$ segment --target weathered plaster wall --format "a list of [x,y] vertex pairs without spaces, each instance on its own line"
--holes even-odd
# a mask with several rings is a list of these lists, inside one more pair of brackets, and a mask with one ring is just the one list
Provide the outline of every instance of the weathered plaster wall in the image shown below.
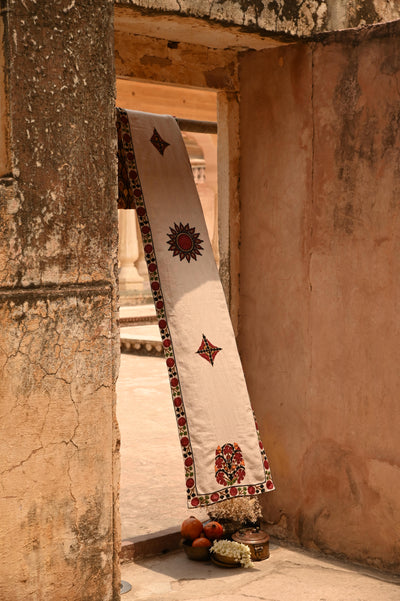
[[237,66],[237,52],[229,50],[210,49],[204,46],[171,41],[133,34],[116,30],[115,35],[115,58],[116,70],[119,77],[147,80],[178,85],[189,85],[201,88],[211,88],[217,90],[236,90],[238,85]]
[[49,3],[12,1],[2,11],[5,34],[4,42],[8,108],[7,141],[10,169],[0,180],[0,586],[0,599],[33,600],[106,601],[119,598],[117,499],[118,464],[117,459],[118,434],[114,411],[118,348],[115,328],[117,224],[115,175],[114,74],[111,0],[55,0]]
[[273,34],[287,34],[304,37],[320,33],[391,21],[400,18],[400,8],[396,2],[388,2],[384,0],[225,0],[158,0],[116,0],[116,6],[129,6],[141,9],[150,13],[157,11],[189,17],[196,17],[212,22],[220,22],[226,26],[239,25],[244,31],[249,30]]
[[241,65],[241,259],[240,348],[250,391],[270,458],[278,491],[263,498],[265,513],[273,533],[308,546],[392,571],[399,571],[400,498],[399,413],[400,373],[398,367],[400,328],[398,319],[400,292],[400,203],[399,79],[400,75],[398,25],[392,25],[375,37],[367,34],[316,45],[300,45],[245,55]]

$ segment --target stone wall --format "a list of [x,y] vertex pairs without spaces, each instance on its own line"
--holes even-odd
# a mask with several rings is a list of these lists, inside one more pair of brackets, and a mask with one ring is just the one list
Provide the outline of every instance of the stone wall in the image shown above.
[[117,231],[114,102],[114,69],[111,0],[56,0],[44,3],[12,0],[2,4],[3,56],[6,90],[3,96],[1,133],[0,226],[0,539],[0,599],[34,600],[104,601],[119,598],[117,499],[118,469],[114,387],[118,368],[118,352],[115,314],[116,302],[115,278]]
[[376,34],[340,35],[322,44],[302,44],[269,51],[248,53],[241,61],[241,241],[240,348],[248,384],[270,459],[277,491],[264,497],[264,510],[272,533],[312,548],[392,571],[400,570],[398,532],[400,469],[398,450],[400,373],[398,369],[400,274],[400,176],[399,23],[378,29]]
[[225,27],[237,26],[246,31],[255,31],[263,34],[288,35],[306,37],[321,33],[392,21],[400,18],[400,8],[397,3],[384,0],[223,0],[156,0],[116,0],[116,5],[136,8],[147,14],[163,12],[184,17],[195,17],[211,23],[218,22]]

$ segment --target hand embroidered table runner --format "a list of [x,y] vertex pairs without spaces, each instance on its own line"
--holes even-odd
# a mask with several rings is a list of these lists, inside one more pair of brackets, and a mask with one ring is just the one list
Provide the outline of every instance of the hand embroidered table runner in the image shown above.
[[146,261],[163,345],[184,463],[188,507],[206,506],[233,497],[258,494],[274,488],[268,462],[250,403],[231,323],[185,146],[178,126],[172,117],[117,109],[117,122],[119,145],[119,171],[120,207],[136,209],[142,236]]

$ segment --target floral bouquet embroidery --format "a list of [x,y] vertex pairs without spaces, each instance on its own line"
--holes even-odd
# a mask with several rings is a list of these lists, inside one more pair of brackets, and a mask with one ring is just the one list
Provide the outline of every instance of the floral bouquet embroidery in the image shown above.
[[215,452],[215,478],[218,483],[223,486],[230,486],[236,483],[240,484],[240,482],[245,478],[245,464],[240,447],[236,442],[232,443],[225,443],[222,447],[218,446]]

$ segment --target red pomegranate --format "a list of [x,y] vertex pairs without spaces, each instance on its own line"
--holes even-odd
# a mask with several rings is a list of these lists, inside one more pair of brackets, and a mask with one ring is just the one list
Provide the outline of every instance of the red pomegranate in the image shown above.
[[204,523],[203,529],[206,537],[210,540],[216,540],[222,537],[223,533],[223,526],[217,522],[216,521],[212,521],[205,524]]
[[183,521],[181,528],[181,534],[184,539],[193,541],[199,537],[203,530],[203,526],[202,522],[195,517],[191,516]]
[[192,541],[192,547],[211,547],[211,541],[207,538],[203,537],[199,537]]

